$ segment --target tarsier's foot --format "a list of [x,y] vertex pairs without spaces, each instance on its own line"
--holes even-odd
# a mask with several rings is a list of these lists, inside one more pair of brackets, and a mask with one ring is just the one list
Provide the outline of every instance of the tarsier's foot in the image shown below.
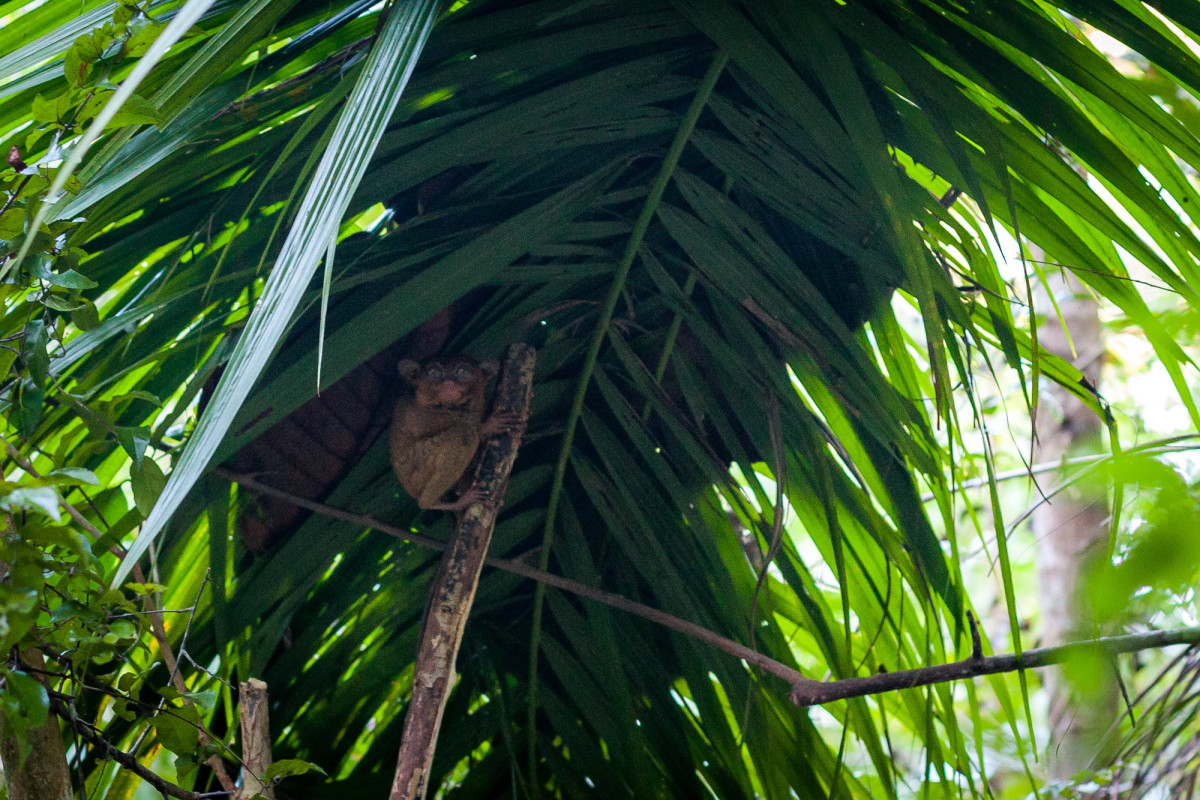
[[473,484],[462,493],[455,501],[440,503],[429,507],[434,510],[461,511],[474,503],[489,504],[493,501],[493,495],[485,490],[480,486]]
[[496,412],[487,418],[482,425],[481,432],[482,437],[491,437],[503,434],[511,434],[519,437],[524,433],[525,425],[525,420],[521,414],[514,412]]

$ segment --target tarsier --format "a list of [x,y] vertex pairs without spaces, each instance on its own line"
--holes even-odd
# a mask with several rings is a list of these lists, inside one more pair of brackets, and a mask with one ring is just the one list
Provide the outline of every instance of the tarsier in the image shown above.
[[[423,364],[410,360],[399,361],[399,374],[412,389],[397,403],[390,432],[390,452],[392,466],[401,484],[423,509],[462,510],[471,504],[489,499],[484,491],[465,474],[481,444],[488,437],[519,430],[522,420],[516,414],[494,414],[485,419],[487,381],[496,374],[499,365],[494,361],[479,362],[468,355],[433,359]],[[453,501],[442,501],[450,488],[456,488],[459,497]]]

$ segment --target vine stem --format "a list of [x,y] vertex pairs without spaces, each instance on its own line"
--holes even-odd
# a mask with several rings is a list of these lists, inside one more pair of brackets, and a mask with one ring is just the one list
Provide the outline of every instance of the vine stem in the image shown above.
[[[539,570],[548,570],[558,505],[578,423],[581,416],[587,390],[597,362],[598,356],[631,267],[678,162],[728,60],[727,52],[719,48],[699,85],[696,94],[684,115],[680,126],[651,187],[616,270],[610,290],[599,316],[581,371],[579,381],[568,417],[550,492],[540,551]],[[536,800],[539,794],[539,783],[536,776],[538,758],[536,749],[537,683],[541,628],[546,588],[540,582],[535,591],[530,651],[527,719],[529,784],[532,797]]]

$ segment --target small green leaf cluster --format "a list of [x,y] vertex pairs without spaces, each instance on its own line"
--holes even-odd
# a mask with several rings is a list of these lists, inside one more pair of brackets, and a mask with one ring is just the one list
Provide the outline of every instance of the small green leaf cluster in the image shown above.
[[107,588],[107,577],[95,552],[117,538],[111,533],[95,543],[76,529],[74,520],[60,510],[65,506],[60,490],[98,483],[93,473],[77,468],[62,468],[39,477],[26,474],[15,480],[0,481],[0,511],[5,524],[0,545],[0,647],[11,656],[0,667],[0,727],[14,735],[23,753],[29,753],[28,731],[45,723],[52,698],[68,705],[84,720],[111,713],[117,723],[149,723],[160,745],[175,754],[177,780],[183,781],[202,763],[222,750],[219,745],[201,740],[202,717],[217,703],[215,691],[180,692],[169,686],[157,686],[164,676],[149,674],[158,659],[151,649],[149,616],[143,603],[166,588],[153,583],[130,583],[126,592]]
[[[58,157],[56,144],[41,162],[32,166],[25,164],[16,146],[8,155],[7,167],[0,171],[0,287],[0,300],[7,318],[24,322],[21,330],[4,335],[0,358],[0,374],[4,380],[9,422],[24,438],[31,435],[45,408],[51,354],[62,342],[70,322],[82,330],[99,324],[95,305],[82,297],[82,292],[97,285],[75,269],[84,252],[67,244],[67,237],[75,222],[62,220],[44,224],[36,231],[28,231],[37,208],[43,202],[56,170],[49,158]],[[18,271],[11,266],[26,236],[32,237],[32,248]]]
[[[125,2],[117,4],[111,21],[78,37],[64,55],[64,74],[68,87],[64,92],[49,98],[38,95],[33,102],[33,119],[44,125],[38,133],[65,131],[69,135],[96,116],[118,86],[116,75],[128,61],[144,54],[161,30],[161,25],[148,16],[148,2]],[[152,102],[134,94],[107,126],[113,128],[142,124],[158,124],[158,113]]]
[[169,686],[159,690],[166,703],[152,721],[159,743],[176,756],[175,761],[177,780],[182,781],[207,759],[220,752],[220,746],[210,743],[202,744],[200,739],[201,711],[212,706],[216,698],[214,692],[181,693]]
[[[15,480],[0,480],[0,509],[5,523],[0,548],[0,647],[9,657],[0,667],[4,689],[0,699],[0,717],[4,731],[12,731],[24,748],[27,728],[45,723],[50,694],[73,700],[86,682],[93,684],[118,668],[141,639],[145,630],[136,606],[123,593],[106,589],[104,572],[91,543],[61,511],[60,489],[97,482],[93,473],[77,468],[64,468],[39,477],[26,474]],[[38,653],[36,670],[31,664],[29,653]]]

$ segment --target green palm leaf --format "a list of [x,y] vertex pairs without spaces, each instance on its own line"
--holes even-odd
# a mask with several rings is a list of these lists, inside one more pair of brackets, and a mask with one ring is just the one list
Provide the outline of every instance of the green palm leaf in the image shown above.
[[[445,311],[454,320],[443,349],[488,357],[519,339],[539,347],[533,412],[491,550],[691,621],[820,680],[950,661],[970,654],[963,552],[994,523],[1012,647],[1022,647],[1015,584],[999,506],[990,521],[959,498],[980,409],[975,371],[1013,372],[1028,403],[1042,378],[1065,385],[1099,414],[1108,410],[1072,366],[1037,350],[1022,287],[993,252],[1024,236],[1069,270],[1143,330],[1194,417],[1187,350],[1130,274],[1141,268],[1185,299],[1196,300],[1199,244],[1188,209],[1200,199],[1186,170],[1200,164],[1200,140],[1149,93],[1159,84],[1123,78],[1068,23],[1067,12],[1126,42],[1184,86],[1200,86],[1200,62],[1157,14],[1127,3],[1015,3],[1009,11],[945,2],[817,2],[478,0],[444,9],[431,0],[355,1],[216,3],[145,78],[164,127],[105,135],[79,168],[86,185],[54,212],[83,219],[73,233],[101,320],[87,332],[70,330],[48,373],[73,400],[109,410],[89,427],[69,400],[47,406],[30,446],[94,470],[106,488],[89,499],[121,539],[142,520],[121,487],[130,460],[109,431],[148,436],[151,457],[174,460],[167,485],[114,573],[118,583],[152,546],[169,608],[192,606],[187,653],[224,681],[263,676],[271,685],[277,756],[314,760],[332,776],[293,779],[297,798],[385,793],[404,720],[433,551],[354,522],[304,514],[260,554],[237,539],[256,500],[216,471],[318,394],[373,359],[393,360],[421,324]],[[432,776],[445,796],[896,797],[911,791],[986,795],[993,735],[1010,737],[1014,762],[1028,761],[1015,676],[798,710],[780,679],[638,617],[489,567],[480,583]],[[61,51],[112,11],[91,2],[73,19],[52,1],[0,27],[0,148],[25,147],[32,95],[62,89]],[[318,500],[404,531],[444,538],[449,521],[417,510],[391,477],[384,437],[363,447]],[[755,592],[777,513],[786,521],[777,558]],[[1196,30],[1200,19],[1187,4],[1156,4],[1168,20]],[[290,443],[301,466],[321,460],[322,443]],[[232,730],[232,708],[216,707],[209,725]],[[314,281],[317,264],[337,245],[326,280]],[[133,724],[111,730],[126,745],[139,735]],[[0,337],[20,332],[26,322],[8,316]],[[217,680],[191,670],[197,688]]]

